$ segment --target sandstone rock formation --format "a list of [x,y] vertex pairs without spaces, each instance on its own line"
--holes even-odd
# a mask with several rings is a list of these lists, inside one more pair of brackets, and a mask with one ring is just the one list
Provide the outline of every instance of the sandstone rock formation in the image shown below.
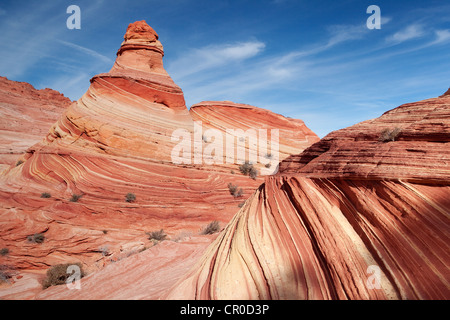
[[[280,171],[287,173],[303,173],[308,176],[321,177],[348,177],[364,179],[384,179],[429,180],[446,181],[450,175],[448,164],[446,160],[450,156],[447,144],[450,140],[448,96],[425,100],[421,102],[405,104],[385,113],[379,118],[362,122],[344,130],[339,130],[331,133],[299,155],[292,156],[280,165]],[[383,131],[388,132],[387,142],[380,143],[383,137]],[[389,132],[397,131],[396,137],[389,137]]]
[[[241,141],[244,136],[250,140],[254,139],[254,145],[262,137],[264,141],[267,141],[267,146],[260,148],[252,148],[251,142],[244,145],[246,153],[255,160],[255,167],[262,173],[271,174],[276,173],[279,162],[289,156],[297,154],[302,151],[313,143],[321,139],[306,126],[302,120],[296,119],[288,118],[265,109],[255,107],[250,105],[234,103],[229,101],[205,101],[194,105],[189,109],[193,120],[201,124],[206,129],[211,129],[221,133],[225,140],[233,140],[237,133],[235,132],[229,133],[228,128],[241,128],[244,134],[240,139]],[[229,154],[224,152],[224,156],[223,163],[226,164]],[[235,143],[239,143],[239,138]]]
[[201,256],[204,251],[216,235],[210,236],[196,236],[180,242],[165,241],[140,253],[131,255],[113,264],[109,264],[102,269],[81,279],[81,290],[68,290],[65,285],[51,287],[36,294],[33,298],[41,300],[68,300],[109,300],[113,299],[154,300],[167,292],[173,284],[189,270]]
[[11,165],[15,165],[20,155],[24,153],[31,146],[42,140],[50,127],[61,115],[66,108],[70,105],[71,101],[58,92],[50,89],[37,90],[27,83],[11,81],[4,77],[0,77],[0,172],[4,170]]
[[[260,176],[254,180],[240,173],[236,163],[221,166],[190,163],[175,164],[170,153],[179,142],[172,137],[174,131],[181,130],[192,136],[194,132],[194,119],[185,104],[182,90],[177,86],[163,68],[163,48],[155,31],[142,20],[129,25],[115,63],[109,72],[94,76],[87,92],[77,101],[71,104],[51,127],[44,139],[31,147],[18,159],[24,163],[7,168],[0,177],[0,221],[3,231],[0,237],[0,248],[9,248],[8,256],[0,256],[0,262],[14,265],[17,270],[35,270],[43,272],[53,264],[82,261],[88,273],[104,268],[112,262],[121,260],[127,255],[153,246],[146,232],[163,229],[171,240],[184,233],[196,234],[211,221],[218,220],[224,227],[238,210],[238,205],[246,199],[264,179]],[[265,128],[275,124],[280,131],[285,158],[290,150],[301,151],[318,138],[299,121],[291,120],[263,111],[266,117]],[[244,189],[242,197],[233,197],[227,186],[230,182]],[[209,117],[219,124],[221,115],[219,107],[216,116],[211,108]],[[42,234],[45,241],[36,244],[32,237]],[[250,113],[259,114],[259,109],[252,107]],[[290,139],[291,134],[299,138],[300,143]],[[35,279],[32,275],[21,279]],[[233,113],[240,118],[238,109]],[[252,117],[246,109],[245,116]]]
[[[298,155],[289,157],[281,163],[279,174],[267,177],[188,274],[161,298],[166,299],[433,299],[449,299],[450,187],[450,96],[446,96],[403,105],[387,112],[379,118],[333,132]],[[386,139],[382,134],[386,128],[395,133]]]

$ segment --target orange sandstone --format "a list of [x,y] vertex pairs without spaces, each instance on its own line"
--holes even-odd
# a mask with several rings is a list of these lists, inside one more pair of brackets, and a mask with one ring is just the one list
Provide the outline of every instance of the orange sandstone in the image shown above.
[[[114,64],[110,71],[93,77],[89,89],[79,100],[71,104],[51,127],[42,141],[28,148],[21,158],[23,162],[20,166],[11,166],[0,175],[0,221],[3,231],[0,240],[0,248],[9,248],[9,255],[0,257],[0,263],[12,264],[23,273],[33,269],[42,272],[56,263],[82,262],[88,273],[96,272],[127,255],[125,251],[133,252],[153,246],[146,232],[163,229],[168,235],[168,239],[174,239],[185,233],[196,234],[211,221],[218,220],[224,227],[238,210],[238,204],[244,201],[263,180],[261,176],[254,180],[239,173],[238,164],[217,165],[174,164],[170,154],[176,143],[172,139],[172,133],[179,128],[193,134],[194,117],[185,106],[183,93],[163,68],[163,48],[155,31],[144,22],[130,23]],[[249,110],[232,108],[237,118],[241,110],[247,118],[263,112],[267,118],[265,126],[287,126],[280,136],[287,157],[289,150],[301,151],[318,138],[302,124],[253,107]],[[236,184],[243,188],[245,194],[237,199],[229,194],[228,183]],[[214,114],[214,109],[208,108],[208,117],[218,124],[223,114],[219,106]],[[41,232],[45,238],[43,243],[37,244],[27,240],[28,236]],[[302,142],[298,144],[284,135],[292,135],[291,129],[300,131],[294,135]],[[127,193],[135,194],[135,201],[126,202]],[[77,201],[71,201],[73,195],[81,196]],[[50,194],[49,198],[40,197],[44,193]],[[207,236],[201,243],[212,241]],[[183,263],[181,255],[177,263]],[[193,243],[191,249],[197,252]],[[232,124],[240,128],[238,122]],[[129,298],[134,298],[131,290]]]

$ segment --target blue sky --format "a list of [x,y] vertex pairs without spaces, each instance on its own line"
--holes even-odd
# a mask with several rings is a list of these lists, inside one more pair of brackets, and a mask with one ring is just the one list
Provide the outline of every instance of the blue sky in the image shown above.
[[[0,75],[16,81],[27,81],[37,88],[54,88],[75,101],[88,89],[90,77],[110,70],[128,24],[138,20],[145,20],[156,30],[165,49],[164,66],[174,80],[184,91],[187,106],[206,100],[227,100],[255,105],[288,116],[301,119],[321,137],[332,131],[379,116],[384,112],[401,104],[439,96],[450,87],[450,1],[372,1],[354,0],[328,1],[281,0],[239,1],[203,1],[181,0],[147,1],[94,0],[88,1],[0,1]],[[70,30],[66,27],[67,7],[74,4],[81,8],[81,30]],[[381,29],[369,30],[365,24],[370,15],[366,13],[367,6],[375,4],[381,8]]]

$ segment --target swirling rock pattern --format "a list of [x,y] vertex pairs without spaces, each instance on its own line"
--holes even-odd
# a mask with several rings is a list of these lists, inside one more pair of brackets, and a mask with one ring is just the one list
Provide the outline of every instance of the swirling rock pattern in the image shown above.
[[[267,173],[271,174],[276,173],[278,163],[289,156],[294,155],[299,153],[312,144],[320,140],[318,136],[307,127],[302,120],[296,119],[288,118],[265,109],[255,107],[250,105],[235,103],[228,101],[205,101],[194,105],[189,109],[193,120],[201,124],[206,129],[213,129],[221,133],[225,142],[236,138],[236,132],[232,134],[226,131],[230,128],[238,128],[243,130],[248,140],[252,139],[256,142],[260,138],[265,135],[264,141],[267,141],[267,145],[258,145],[258,148],[252,147],[248,141],[245,145],[246,154],[258,160],[254,165],[261,173]],[[223,164],[227,162],[228,153],[224,152]],[[263,162],[267,163],[269,168],[267,168]],[[272,140],[276,145],[272,146]],[[273,134],[274,129],[278,132]],[[239,142],[235,141],[236,146]]]
[[[450,150],[447,145],[450,138],[450,98],[445,95],[438,98],[404,105],[387,112],[379,118],[367,121],[332,133],[300,154],[288,158],[280,164],[280,173],[274,176],[266,177],[265,181],[250,198],[187,275],[161,298],[168,299],[439,299],[450,299],[449,273],[450,197]],[[382,129],[398,127],[402,130],[393,141],[378,141]]]
[[58,92],[50,89],[45,89],[37,90],[28,83],[12,81],[4,77],[0,77],[0,172],[17,163],[19,156],[24,153],[31,146],[42,140],[49,128],[61,115],[71,102],[69,98],[65,97]]
[[[50,265],[81,261],[89,273],[101,269],[113,261],[121,260],[130,243],[142,243],[141,250],[153,246],[145,232],[164,229],[170,240],[185,232],[196,234],[211,221],[218,220],[223,225],[229,222],[238,209],[238,204],[244,201],[263,180],[260,176],[254,180],[239,173],[238,163],[221,166],[198,164],[173,164],[171,152],[177,143],[172,137],[174,131],[181,128],[192,135],[194,122],[192,115],[186,107],[182,90],[177,86],[163,68],[163,49],[156,32],[142,20],[129,25],[115,63],[109,72],[94,76],[87,92],[77,101],[72,103],[52,126],[43,140],[29,148],[21,158],[22,164],[8,168],[0,177],[0,222],[2,226],[0,237],[0,248],[9,248],[9,254],[0,257],[0,263],[12,264],[19,270],[32,269],[44,272]],[[267,116],[267,126],[272,122],[289,124],[289,133],[292,128],[307,132],[308,138],[292,149],[299,152],[317,137],[303,125],[293,126],[294,120],[287,120],[275,114]],[[243,188],[243,196],[234,198],[228,189],[228,182]],[[27,241],[28,236],[42,232],[45,238],[43,244]],[[125,201],[128,193],[135,194],[135,201]],[[42,197],[43,193],[48,193],[50,197]],[[257,108],[252,108],[255,114],[259,112]],[[221,116],[210,114],[217,119]]]
[[[449,95],[429,99],[419,102],[406,104],[385,113],[379,118],[365,121],[343,130],[339,130],[331,133],[299,155],[292,156],[280,165],[280,171],[287,173],[302,173],[316,177],[348,177],[366,179],[376,178],[381,179],[434,180],[438,181],[447,180],[450,176],[449,164],[450,152],[447,145],[450,141],[449,110]],[[398,134],[391,140],[380,142],[384,130],[391,132],[397,128]]]

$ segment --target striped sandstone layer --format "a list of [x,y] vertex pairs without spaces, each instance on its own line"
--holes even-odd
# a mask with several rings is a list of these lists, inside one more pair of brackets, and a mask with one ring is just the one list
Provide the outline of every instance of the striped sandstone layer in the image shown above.
[[[448,146],[450,138],[450,96],[446,96],[403,105],[387,112],[379,118],[333,132],[298,155],[289,157],[280,164],[278,175],[266,177],[265,181],[248,200],[189,273],[160,298],[167,299],[437,299],[450,299],[450,247],[450,150]],[[401,128],[400,133],[392,140],[379,141],[383,129]]]
[[29,84],[24,82],[11,81],[4,77],[0,77],[0,172],[6,169],[11,165],[15,165],[19,156],[24,153],[31,146],[41,141],[52,124],[59,118],[66,108],[70,105],[71,101],[58,92],[50,89],[44,89],[38,90]]
[[[155,31],[142,20],[129,25],[115,63],[109,72],[94,76],[87,92],[77,101],[71,104],[51,127],[43,141],[32,146],[18,159],[24,163],[9,168],[0,176],[0,221],[3,231],[0,237],[0,248],[9,248],[9,254],[0,257],[0,264],[10,264],[19,270],[30,269],[44,271],[54,264],[81,261],[88,272],[101,269],[113,261],[118,261],[154,245],[145,232],[163,229],[172,240],[184,234],[196,234],[211,221],[217,220],[224,226],[238,210],[238,204],[247,198],[264,179],[260,176],[254,180],[239,173],[238,163],[221,166],[198,164],[173,164],[171,152],[178,142],[172,138],[172,132],[180,129],[193,134],[194,122],[185,104],[182,90],[177,86],[163,68],[163,48]],[[227,187],[230,182],[243,188],[243,196],[234,198]],[[45,238],[43,243],[28,241],[28,237],[41,232]],[[137,198],[133,201],[126,201],[127,193],[133,193]],[[304,143],[293,149],[300,151],[308,145]],[[44,193],[49,193],[49,198],[40,197]]]
[[[254,165],[262,174],[269,175],[277,172],[279,162],[289,156],[294,155],[299,153],[312,144],[319,141],[319,137],[306,126],[303,121],[298,119],[288,118],[265,109],[255,107],[250,105],[235,103],[228,101],[205,101],[194,105],[189,109],[193,120],[201,124],[206,129],[211,129],[223,136],[225,141],[233,140],[238,132],[228,132],[229,128],[237,128],[242,129],[243,137],[251,141],[245,144],[247,154],[254,159],[259,159]],[[262,136],[264,141],[267,141],[267,146],[260,148],[252,148],[251,139],[253,139],[255,145]],[[227,162],[229,154],[224,152],[223,164]],[[235,144],[239,143],[238,139]]]

